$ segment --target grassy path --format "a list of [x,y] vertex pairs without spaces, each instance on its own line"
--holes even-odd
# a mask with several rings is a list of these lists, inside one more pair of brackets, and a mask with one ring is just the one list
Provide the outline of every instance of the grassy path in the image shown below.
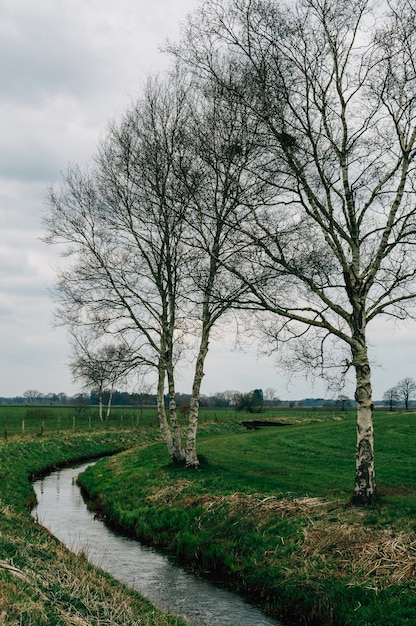
[[365,510],[349,506],[354,471],[355,419],[330,419],[289,427],[250,432],[208,433],[200,439],[201,470],[191,472],[168,464],[164,447],[158,444],[125,452],[109,460],[104,460],[83,474],[81,482],[112,525],[137,538],[161,546],[167,546],[183,560],[201,570],[227,581],[229,585],[259,602],[273,614],[288,623],[311,625],[397,626],[416,625],[416,469],[414,461],[416,450],[416,416],[412,415],[376,416],[376,453],[380,499],[378,504]]
[[106,432],[56,436],[49,438],[28,438],[14,439],[0,445],[0,623],[9,626],[135,626],[181,626],[182,622],[161,613],[137,594],[127,589],[100,570],[88,564],[84,557],[73,555],[45,530],[34,523],[30,515],[30,507],[34,500],[34,493],[28,478],[52,467],[95,456],[113,453],[141,443],[149,434],[132,431],[123,433]]

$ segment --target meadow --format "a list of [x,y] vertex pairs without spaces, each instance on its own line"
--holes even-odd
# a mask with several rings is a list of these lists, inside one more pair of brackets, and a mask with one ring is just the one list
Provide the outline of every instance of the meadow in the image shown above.
[[396,626],[416,623],[416,520],[415,414],[375,412],[376,460],[379,500],[374,506],[359,509],[350,505],[354,474],[355,420],[354,411],[274,409],[262,417],[292,424],[249,432],[240,422],[253,417],[230,410],[202,411],[199,439],[200,469],[191,471],[171,464],[164,446],[160,444],[155,409],[116,408],[108,421],[99,422],[97,408],[0,406],[0,414],[0,624],[127,624],[180,625],[175,618],[162,615],[138,596],[87,563],[83,555],[72,555],[32,520],[28,512],[35,496],[27,477],[78,460],[117,453],[87,471],[80,479],[93,504],[113,527],[141,540],[168,549],[191,568],[221,581],[257,603],[286,624],[310,626]]
[[[65,406],[53,405],[37,405],[33,404],[17,405],[0,404],[0,439],[5,439],[17,436],[39,436],[63,433],[114,430],[122,428],[158,428],[156,408],[150,407],[114,406],[111,410],[109,418],[99,419],[99,411],[97,406],[72,405]],[[312,421],[341,413],[332,409],[288,409],[272,408],[265,410],[259,415],[249,415],[243,412],[239,412],[234,408],[201,408],[199,421],[202,426],[206,423],[218,422],[222,424],[235,423],[256,418],[267,419],[278,419],[290,415],[291,420]],[[186,419],[179,410],[178,415],[183,427],[186,423]],[[355,412],[351,410],[348,412],[342,410],[341,415],[355,416]]]
[[99,409],[95,406],[71,405],[66,406],[48,405],[5,405],[0,405],[0,438],[6,439],[17,436],[38,436],[74,432],[100,431],[139,427],[157,427],[157,418],[155,409],[145,409],[126,407],[114,407],[110,413],[109,418],[99,419]]
[[355,419],[352,414],[337,415],[327,412],[294,418],[290,427],[248,431],[228,422],[228,431],[218,432],[219,424],[203,425],[199,443],[201,469],[192,472],[170,464],[163,446],[159,444],[125,452],[111,459],[103,460],[80,477],[82,487],[111,526],[143,541],[169,549],[189,566],[220,580],[258,603],[286,624],[354,626],[397,626],[416,623],[416,521],[415,415],[379,413],[375,415],[377,469],[379,500],[376,505],[366,508],[357,508],[350,505],[354,477]]

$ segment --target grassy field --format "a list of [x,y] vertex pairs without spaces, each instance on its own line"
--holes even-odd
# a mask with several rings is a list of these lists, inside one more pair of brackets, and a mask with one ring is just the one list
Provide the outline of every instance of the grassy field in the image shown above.
[[107,624],[179,625],[179,621],[159,613],[142,599],[69,552],[30,519],[28,510],[34,496],[28,477],[55,466],[98,455],[124,451],[85,473],[82,482],[112,525],[147,542],[170,548],[180,559],[211,576],[218,577],[289,623],[312,625],[396,626],[416,623],[416,493],[415,440],[416,415],[378,412],[375,416],[376,456],[379,502],[366,510],[349,506],[354,474],[355,414],[330,410],[273,410],[260,417],[292,422],[292,426],[247,432],[240,421],[257,417],[226,410],[202,411],[199,444],[201,470],[191,472],[170,464],[164,445],[155,442],[159,439],[155,409],[116,408],[108,421],[99,422],[97,408],[18,406],[0,405],[0,624],[22,625]]
[[[226,580],[233,587],[261,604],[271,613],[289,623],[309,625],[399,626],[416,624],[416,466],[414,461],[416,454],[416,415],[379,413],[375,415],[377,476],[380,499],[376,505],[362,510],[349,505],[354,476],[355,420],[353,414],[318,413],[295,415],[292,426],[249,432],[238,426],[237,420],[229,419],[223,429],[220,420],[202,427],[199,447],[202,463],[199,471],[187,471],[169,463],[163,446],[158,444],[125,452],[118,456],[101,462],[82,476],[82,484],[111,525],[144,541],[169,548],[187,563],[212,576]],[[291,415],[279,413],[280,418],[290,419]]]
[[[0,440],[19,436],[46,435],[63,433],[114,430],[122,428],[137,428],[158,427],[156,408],[120,407],[116,406],[112,408],[109,419],[100,420],[98,406],[64,406],[42,405],[0,405]],[[340,413],[333,410],[307,409],[272,409],[266,410],[260,415],[249,415],[245,413],[238,412],[233,408],[226,409],[200,409],[200,424],[215,422],[222,423],[235,423],[244,420],[259,418],[264,419],[284,419],[288,416],[291,421],[299,420],[303,422],[329,418]],[[183,426],[187,423],[179,410],[178,414]],[[349,415],[354,417],[354,410],[347,413],[342,411],[341,416]]]
[[157,415],[155,409],[139,409],[127,407],[116,407],[111,411],[109,419],[100,420],[98,407],[84,406],[0,405],[0,436],[3,440],[17,436],[49,435],[62,433],[115,430],[130,428],[157,427]]

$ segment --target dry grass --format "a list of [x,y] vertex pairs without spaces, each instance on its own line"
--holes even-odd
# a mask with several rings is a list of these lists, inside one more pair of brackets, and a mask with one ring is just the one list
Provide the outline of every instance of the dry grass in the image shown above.
[[248,515],[254,515],[263,519],[272,516],[280,515],[280,517],[293,516],[308,516],[311,510],[325,506],[326,502],[324,499],[315,497],[306,497],[290,499],[282,499],[272,496],[264,496],[260,494],[247,494],[235,493],[228,497],[229,503],[238,509],[243,511]]
[[15,567],[9,563],[4,561],[0,561],[0,568],[9,571],[14,576],[18,578],[20,578],[24,580],[28,580],[25,574],[19,569]]
[[234,509],[237,508],[247,515],[254,514],[262,517],[277,514],[283,516],[308,514],[312,508],[326,506],[327,501],[321,498],[306,497],[291,499],[280,499],[274,496],[266,496],[257,493],[249,494],[238,492],[226,495],[215,496],[211,494],[198,496],[192,495],[182,495],[184,491],[193,485],[192,481],[178,479],[177,483],[156,490],[147,496],[148,500],[166,505],[170,505],[179,500],[182,506],[191,507],[198,505],[210,508],[215,505],[228,505]]
[[391,530],[376,530],[363,527],[362,520],[364,512],[339,505],[321,498],[309,497],[290,499],[279,499],[273,496],[264,497],[260,494],[246,494],[238,492],[224,496],[203,495],[193,497],[185,492],[191,485],[190,481],[183,480],[175,484],[160,489],[148,496],[149,500],[168,506],[178,501],[183,506],[191,508],[199,505],[203,507],[205,515],[215,515],[216,510],[226,507],[231,515],[250,518],[260,527],[266,526],[274,517],[295,517],[304,519],[303,538],[300,542],[300,552],[297,557],[304,562],[304,570],[312,569],[317,572],[317,560],[321,562],[323,570],[329,567],[337,572],[337,576],[348,576],[356,584],[382,588],[416,579],[416,538],[410,533],[402,532],[398,534]]
[[325,526],[309,527],[304,529],[304,541],[301,553],[303,559],[312,559],[317,557],[337,563],[337,569],[352,576],[355,583],[386,587],[390,585],[402,583],[414,579],[416,575],[416,539],[408,533],[401,533],[397,535],[389,530],[374,530],[366,529],[358,524],[338,524],[326,522]]
[[182,493],[186,489],[192,484],[191,481],[185,480],[179,480],[174,484],[168,485],[160,489],[152,490],[146,498],[150,501],[157,502],[164,505],[171,505]]
[[162,626],[184,623],[169,618],[158,611],[148,602],[119,584],[114,582],[111,578],[87,563],[85,559],[75,556],[59,543],[48,541],[49,535],[40,527],[37,532],[26,537],[25,541],[14,536],[13,530],[2,530],[1,538],[8,543],[13,541],[18,548],[19,558],[19,568],[14,564],[13,559],[0,559],[0,625],[17,626],[23,623],[38,626],[64,625],[73,626]]

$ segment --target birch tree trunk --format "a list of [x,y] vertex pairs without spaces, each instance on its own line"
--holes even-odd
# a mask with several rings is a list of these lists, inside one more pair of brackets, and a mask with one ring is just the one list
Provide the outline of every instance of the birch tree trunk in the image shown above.
[[169,455],[173,458],[174,452],[172,437],[167,418],[164,401],[165,365],[159,362],[158,369],[157,405],[157,410],[160,429],[163,441],[167,447]]
[[111,387],[109,394],[109,398],[108,402],[107,407],[106,419],[108,420],[110,415],[112,400],[113,394],[113,390]]
[[99,418],[101,422],[103,419],[103,396],[102,389],[99,389]]
[[373,403],[372,399],[371,372],[368,357],[368,353],[364,331],[359,336],[354,338],[352,346],[353,362],[356,375],[356,385],[355,398],[357,402],[357,433],[355,482],[352,500],[354,504],[363,505],[371,504],[376,496],[374,456]]
[[180,426],[177,414],[176,406],[175,391],[174,376],[172,364],[169,359],[166,368],[168,383],[169,405],[169,419],[171,430],[173,451],[172,456],[173,462],[182,463],[185,459],[185,454],[182,446]]
[[199,402],[200,392],[204,371],[204,364],[208,352],[209,342],[209,329],[203,326],[200,345],[196,363],[190,405],[185,453],[185,460],[186,466],[195,468],[199,467],[199,462],[197,454],[196,439],[199,415]]

